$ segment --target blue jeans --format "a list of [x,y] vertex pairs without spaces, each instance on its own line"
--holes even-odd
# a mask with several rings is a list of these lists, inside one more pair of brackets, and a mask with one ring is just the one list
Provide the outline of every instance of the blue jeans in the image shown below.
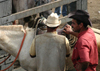
[[[67,7],[68,6],[64,5],[62,7],[62,15],[65,16],[67,15]],[[55,13],[59,14],[57,15],[60,16],[61,12],[61,7],[56,7],[55,9]]]

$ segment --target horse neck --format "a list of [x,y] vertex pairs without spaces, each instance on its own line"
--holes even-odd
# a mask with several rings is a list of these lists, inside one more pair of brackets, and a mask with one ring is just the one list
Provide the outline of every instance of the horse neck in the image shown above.
[[[27,35],[24,42],[20,55],[22,57],[23,55],[27,55],[25,56],[29,55],[29,50],[32,43],[33,39],[35,36],[35,30],[33,28],[31,31],[27,32]],[[24,58],[24,57],[23,56],[23,58]]]
[[[21,31],[6,31],[6,30],[0,31],[1,34],[0,34],[0,48],[7,52],[10,53],[11,55],[16,56],[19,50],[21,43],[24,36],[24,32]],[[29,41],[31,39],[31,41],[30,42],[32,42],[32,39],[33,37],[32,36],[35,33],[33,31],[30,31],[29,32],[27,31],[27,34],[22,49],[26,49],[27,50],[26,46],[28,46],[26,43],[27,43],[27,41]],[[29,43],[29,42],[28,42]],[[25,45],[26,45],[26,46]],[[25,48],[24,48],[25,47]]]

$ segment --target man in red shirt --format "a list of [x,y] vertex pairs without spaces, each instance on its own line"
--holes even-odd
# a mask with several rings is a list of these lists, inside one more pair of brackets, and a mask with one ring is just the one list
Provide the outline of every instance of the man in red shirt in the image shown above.
[[[86,26],[88,26],[88,25],[92,26],[92,24],[89,19],[89,14],[86,12],[82,10],[76,10],[76,11],[69,14],[68,17],[71,18],[72,18],[72,22],[71,26],[67,25],[66,26],[63,31],[67,34],[71,34],[77,37],[78,39],[73,50],[72,60],[74,64],[74,68],[75,67],[77,71],[96,71],[96,67],[98,64],[98,51],[97,47],[96,38],[94,33],[92,29]],[[73,28],[73,30],[71,29]],[[72,25],[72,28],[71,27]]]

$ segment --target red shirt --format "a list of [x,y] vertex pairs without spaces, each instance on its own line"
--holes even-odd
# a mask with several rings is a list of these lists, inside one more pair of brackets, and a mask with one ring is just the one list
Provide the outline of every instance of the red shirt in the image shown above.
[[88,28],[87,30],[80,33],[79,33],[78,37],[78,41],[76,43],[73,51],[72,60],[74,64],[74,67],[78,61],[79,62],[81,63],[82,62],[86,62],[84,61],[90,62],[89,67],[84,71],[96,71],[96,67],[98,64],[98,52],[96,40],[94,32],[93,33],[92,29]]

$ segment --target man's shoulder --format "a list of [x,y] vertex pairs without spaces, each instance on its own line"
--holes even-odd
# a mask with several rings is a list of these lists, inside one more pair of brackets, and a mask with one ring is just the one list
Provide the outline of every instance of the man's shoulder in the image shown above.
[[36,36],[35,39],[46,38],[50,38],[54,37],[60,39],[67,39],[65,36],[57,34],[52,34],[52,35],[45,33],[46,34],[41,34]]
[[46,35],[43,34],[39,34],[38,36],[37,34],[35,38],[38,38]]
[[57,34],[58,37],[66,38],[64,37],[66,36],[62,35]]
[[81,35],[80,40],[83,39],[87,39],[88,40],[96,37],[95,36],[95,35],[92,29],[90,28],[88,28],[88,29],[85,33]]
[[62,35],[57,35],[57,39],[61,40],[59,41],[64,41],[65,43],[65,41],[69,43],[69,42],[68,38]]

